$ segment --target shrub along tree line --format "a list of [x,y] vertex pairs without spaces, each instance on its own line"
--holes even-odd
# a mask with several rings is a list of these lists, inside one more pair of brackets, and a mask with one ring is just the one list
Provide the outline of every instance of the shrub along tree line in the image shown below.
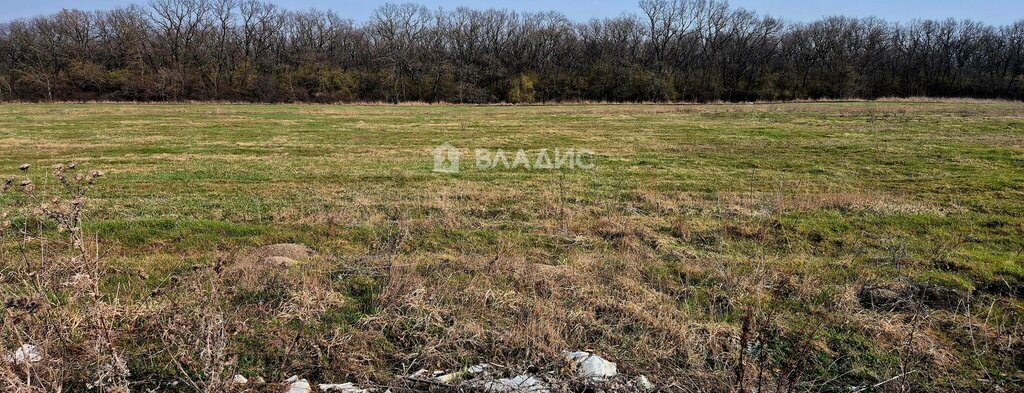
[[65,10],[53,15],[12,21],[0,25],[0,100],[231,100],[268,102],[407,101],[474,103],[582,100],[623,101],[730,101],[927,96],[1024,99],[1024,20],[1000,28],[969,20],[926,20],[895,24],[875,18],[831,17],[809,23],[794,23],[732,7],[720,0],[641,0],[637,12],[613,18],[576,22],[557,12],[523,13],[508,10],[432,9],[416,4],[388,4],[377,9],[368,20],[359,23],[327,10],[291,11],[257,0],[154,0],[146,6],[131,6],[104,11]]

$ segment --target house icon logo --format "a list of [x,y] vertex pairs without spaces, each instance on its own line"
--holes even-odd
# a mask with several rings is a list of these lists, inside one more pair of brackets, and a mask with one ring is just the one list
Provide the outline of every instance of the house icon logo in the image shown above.
[[460,159],[462,152],[447,141],[432,150],[434,161],[434,167],[432,171],[442,173],[457,173],[460,169]]

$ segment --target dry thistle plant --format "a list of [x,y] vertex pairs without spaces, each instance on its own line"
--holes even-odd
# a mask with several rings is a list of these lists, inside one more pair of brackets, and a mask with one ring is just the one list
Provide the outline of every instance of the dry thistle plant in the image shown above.
[[174,302],[176,305],[163,323],[163,333],[161,340],[164,346],[172,352],[172,362],[187,386],[198,392],[221,392],[231,390],[236,361],[230,350],[230,327],[231,319],[222,307],[223,285],[221,271],[222,260],[208,272],[202,272],[187,282],[190,296]]
[[0,282],[0,294],[4,302],[3,324],[0,328],[0,344],[6,355],[0,366],[0,383],[6,391],[24,392],[78,390],[93,390],[109,392],[128,392],[128,370],[125,360],[115,346],[118,321],[122,318],[122,310],[106,301],[99,290],[103,266],[96,250],[90,250],[82,226],[88,193],[103,173],[95,170],[85,175],[73,164],[56,164],[50,174],[60,187],[38,188],[30,173],[31,165],[21,165],[22,178],[8,177],[0,188],[4,203],[0,208],[0,241],[7,272]]

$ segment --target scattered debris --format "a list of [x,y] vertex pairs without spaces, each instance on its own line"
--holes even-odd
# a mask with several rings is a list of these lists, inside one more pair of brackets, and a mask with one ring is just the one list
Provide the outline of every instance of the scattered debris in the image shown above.
[[356,387],[353,383],[345,383],[341,384],[319,384],[318,386],[321,391],[328,392],[355,393],[368,393],[369,390]]
[[237,374],[233,376],[232,381],[234,384],[240,385],[244,385],[248,383],[248,379],[240,374]]
[[287,393],[311,393],[312,391],[311,387],[309,383],[306,379],[301,379],[296,375],[287,379],[284,383],[289,384],[288,388]]
[[[547,373],[535,367],[528,367],[515,372],[505,367],[491,363],[482,363],[453,372],[433,371],[426,369],[421,369],[404,378],[416,384],[415,389],[434,391],[478,391],[496,393],[549,393],[553,391],[648,392],[657,390],[656,386],[644,375],[631,378],[618,373],[617,365],[591,352],[584,351],[566,352],[562,353],[570,365],[569,368],[548,369]],[[362,389],[340,392],[363,393]],[[568,370],[572,375],[563,375]]]
[[482,389],[489,392],[498,393],[549,393],[550,389],[540,380],[532,376],[526,375],[521,375],[511,378],[504,378],[486,382],[481,384]]
[[36,346],[29,344],[24,344],[12,353],[7,355],[5,359],[8,363],[17,364],[35,363],[42,360],[42,356],[39,350]]
[[428,380],[436,378],[444,374],[442,371],[431,371],[424,369],[420,369],[409,376],[410,379],[419,380]]
[[462,381],[470,378],[474,376],[485,372],[492,367],[488,363],[483,363],[478,365],[472,366],[459,371],[438,376],[436,380],[442,383],[450,384]]
[[597,355],[584,351],[578,351],[576,352],[564,352],[565,357],[570,361],[580,377],[591,379],[605,379],[613,377],[617,375],[617,365],[604,359]]

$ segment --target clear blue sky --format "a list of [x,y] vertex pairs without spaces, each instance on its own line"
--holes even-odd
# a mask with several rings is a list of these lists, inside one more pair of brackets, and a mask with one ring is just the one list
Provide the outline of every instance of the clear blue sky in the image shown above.
[[[1015,20],[1024,18],[1024,0],[764,0],[731,0],[730,4],[792,20],[812,20],[829,15],[876,16],[895,21],[907,21],[917,18],[943,19],[948,17],[973,19],[996,25],[1009,24]],[[559,11],[576,20],[584,20],[596,17],[616,16],[625,11],[632,12],[638,11],[636,0],[563,0],[557,1],[523,0],[419,0],[414,2],[433,8],[439,7],[452,8],[463,5],[479,8],[495,7],[527,11],[550,10]],[[135,2],[145,4],[147,0],[0,0],[0,21],[52,13],[64,8],[76,8],[88,10],[110,8]],[[365,20],[375,7],[389,0],[270,0],[286,8],[299,9],[314,7],[322,9],[333,9],[346,16],[358,21]],[[407,2],[402,0],[391,0],[398,3]]]

